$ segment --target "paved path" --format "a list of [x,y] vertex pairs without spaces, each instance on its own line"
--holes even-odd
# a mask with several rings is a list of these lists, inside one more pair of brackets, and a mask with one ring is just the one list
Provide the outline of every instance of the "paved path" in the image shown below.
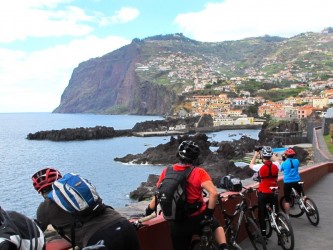
[[326,143],[323,136],[323,132],[322,129],[316,129],[315,132],[316,133],[314,139],[313,143],[313,147],[321,154],[321,157],[317,157],[320,162],[323,161],[333,161],[333,156],[329,151]]
[[[327,175],[321,179],[321,181],[312,186],[305,194],[314,201],[318,207],[320,218],[319,226],[312,226],[308,220],[305,214],[298,218],[291,218],[291,221],[295,237],[295,250],[329,250],[333,249],[333,197],[332,193],[333,189],[333,173]],[[267,250],[283,249],[277,245],[277,239],[273,231],[273,236],[269,240]],[[241,243],[241,247],[245,250],[253,249],[249,240],[247,239]]]

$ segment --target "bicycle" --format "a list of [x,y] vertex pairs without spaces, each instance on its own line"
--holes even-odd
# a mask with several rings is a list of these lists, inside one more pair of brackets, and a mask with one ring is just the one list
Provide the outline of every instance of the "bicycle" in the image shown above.
[[[314,201],[308,197],[304,196],[302,192],[300,195],[296,190],[295,188],[292,188],[290,205],[289,214],[290,217],[301,217],[305,212],[308,219],[312,225],[317,226],[319,223],[320,218],[319,217],[319,212],[317,207]],[[282,196],[280,200],[280,206],[283,212],[285,212],[284,204],[285,202],[285,196]],[[298,182],[299,184],[303,186],[304,182]]]
[[[278,243],[285,250],[290,250],[294,249],[294,244],[295,242],[293,230],[290,221],[287,216],[284,212],[276,212],[276,210],[275,205],[271,206],[270,204],[266,204],[267,215],[266,224],[266,236],[267,238],[271,237],[271,236],[274,230],[277,233]],[[270,188],[275,196],[279,195],[278,194],[278,187],[270,187]]]
[[[265,240],[261,233],[259,228],[252,217],[248,212],[253,211],[251,205],[251,200],[245,195],[253,191],[252,187],[244,190],[235,194],[231,194],[226,197],[228,199],[226,200],[238,197],[242,198],[236,206],[233,214],[229,214],[222,206],[222,198],[225,198],[219,195],[218,201],[218,205],[220,208],[224,218],[225,224],[224,228],[227,241],[227,243],[230,249],[235,249],[242,250],[242,249],[237,242],[242,223],[244,221],[245,228],[252,245],[256,249],[261,249],[265,250],[267,249]],[[235,228],[233,223],[237,216],[238,218],[236,226]]]
[[[266,244],[257,225],[247,212],[252,209],[251,204],[247,201],[249,200],[245,195],[250,192],[252,192],[251,188],[247,189],[244,187],[242,188],[246,191],[242,191],[235,194],[231,194],[226,197],[223,197],[221,193],[218,197],[217,206],[220,207],[221,212],[224,218],[225,224],[224,229],[227,242],[229,249],[234,249],[243,250],[237,242],[242,223],[244,222],[246,230],[252,245],[256,249],[261,250],[266,250]],[[198,238],[192,241],[191,250],[217,250],[218,247],[214,239],[213,231],[208,223],[203,226],[202,231]],[[241,197],[241,201],[236,205],[234,214],[229,214],[222,206],[222,200],[223,198],[231,199],[237,197]],[[234,222],[238,216],[237,225],[236,229],[234,226]]]
[[199,236],[192,240],[190,248],[192,250],[218,250],[218,246],[214,239],[214,232],[213,232],[211,227],[209,221],[205,222],[203,222],[203,226],[201,232]]

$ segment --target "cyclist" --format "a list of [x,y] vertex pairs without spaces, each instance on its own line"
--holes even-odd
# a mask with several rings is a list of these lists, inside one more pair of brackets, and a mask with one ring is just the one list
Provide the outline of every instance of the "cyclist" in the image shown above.
[[[258,214],[261,232],[264,237],[266,237],[266,224],[265,220],[266,216],[266,204],[275,205],[276,211],[278,211],[278,198],[274,196],[274,195],[270,187],[277,187],[277,181],[279,169],[279,163],[274,155],[274,162],[272,162],[273,152],[272,148],[269,146],[263,146],[261,150],[256,150],[252,159],[250,163],[249,167],[258,173],[259,180],[258,195]],[[257,157],[261,155],[262,159],[262,163],[255,164]]]
[[48,194],[52,189],[52,185],[54,182],[62,177],[61,173],[56,169],[48,167],[37,172],[32,176],[32,180],[35,190],[43,196],[44,200],[39,206],[37,212],[37,219],[41,227],[41,229],[45,231],[48,225],[52,225],[62,237],[68,240],[73,244],[73,242],[81,249],[87,246],[95,245],[102,240],[107,248],[108,249],[123,250],[139,250],[140,248],[139,240],[135,229],[129,221],[118,213],[118,212],[109,206],[107,206],[99,213],[90,214],[83,217],[77,218],[70,213],[64,210],[49,198],[48,199]]
[[283,161],[281,165],[280,170],[283,171],[284,175],[283,180],[284,184],[284,188],[285,202],[283,206],[288,217],[289,215],[290,205],[291,199],[290,195],[291,195],[292,188],[295,188],[298,193],[304,195],[302,186],[298,183],[301,179],[299,172],[299,168],[300,164],[299,160],[295,157],[296,153],[295,152],[292,148],[288,148],[284,153],[282,156]]
[[[226,240],[223,227],[219,225],[219,223],[213,216],[214,209],[218,198],[218,193],[208,173],[202,167],[194,167],[187,179],[186,191],[187,195],[186,200],[190,207],[193,203],[200,204],[197,209],[187,216],[186,220],[176,221],[169,220],[171,231],[171,236],[174,250],[180,250],[189,249],[193,235],[197,235],[201,233],[203,222],[207,222],[211,223],[212,229],[214,232],[215,239],[219,245],[219,249],[226,250],[227,248]],[[181,171],[189,167],[194,166],[198,159],[200,152],[199,146],[192,141],[182,141],[179,146],[177,155],[180,161],[180,162],[173,165],[174,171]],[[156,210],[157,203],[157,199],[154,197],[151,201],[146,210],[146,215],[149,215]],[[209,193],[209,200],[207,204],[203,201],[203,188]],[[166,167],[162,172],[156,186],[158,187],[163,180],[166,174]]]
[[0,206],[0,250],[24,250],[26,249],[43,250],[45,246],[44,236],[43,232],[35,222],[35,221],[29,218],[22,214],[15,211],[5,211]]

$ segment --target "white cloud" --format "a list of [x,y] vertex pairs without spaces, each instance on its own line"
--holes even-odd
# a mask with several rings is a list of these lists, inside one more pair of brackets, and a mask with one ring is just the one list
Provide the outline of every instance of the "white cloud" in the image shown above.
[[199,12],[186,13],[176,16],[175,23],[179,26],[181,31],[187,36],[200,41],[213,41],[236,40],[248,37],[253,37],[267,35],[289,37],[303,32],[312,31],[318,32],[329,26],[333,26],[332,12],[333,6],[333,1],[327,0],[306,1],[302,0],[227,0],[221,3],[213,3],[207,4],[203,10]]
[[0,112],[17,112],[40,111],[50,112],[59,105],[61,95],[68,83],[73,70],[81,62],[92,58],[104,55],[131,42],[120,37],[108,37],[103,39],[99,39],[91,35],[83,40],[74,40],[66,45],[58,45],[52,48],[39,51],[31,52],[4,50],[0,50]]
[[85,13],[85,11],[77,7],[71,6],[69,5],[60,9],[55,8],[60,4],[71,2],[64,0],[36,0],[13,0],[2,3],[0,10],[0,42],[7,43],[17,40],[24,40],[30,37],[48,37],[53,36],[58,37],[67,35],[74,36],[80,36],[88,34],[93,30],[89,24],[97,21],[94,16],[90,16]]
[[120,10],[116,11],[115,15],[111,18],[112,23],[126,23],[133,20],[138,17],[140,13],[138,9],[133,8],[129,7],[122,7]]

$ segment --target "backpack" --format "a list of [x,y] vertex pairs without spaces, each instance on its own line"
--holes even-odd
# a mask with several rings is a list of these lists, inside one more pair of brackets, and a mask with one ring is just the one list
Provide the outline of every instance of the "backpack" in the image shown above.
[[168,167],[166,171],[165,177],[157,188],[156,197],[157,200],[160,205],[165,219],[168,220],[180,221],[186,219],[188,215],[187,207],[188,205],[186,201],[186,185],[188,176],[189,176],[194,168],[194,166],[191,166],[182,171],[175,171],[172,167]]
[[272,164],[274,163],[270,162],[270,164],[266,164],[266,161],[264,165],[266,165],[269,169],[269,174],[266,176],[260,176],[260,171],[259,169],[258,176],[258,180],[260,183],[262,179],[271,178],[276,178],[279,176],[277,175],[273,175],[272,172]]
[[1,247],[5,247],[6,250],[9,246],[14,247],[15,245],[15,249],[22,250],[28,249],[35,250],[40,250],[44,249],[45,241],[43,231],[39,227],[35,221],[18,212],[12,211],[7,212],[0,207],[0,249],[4,249]]
[[220,187],[225,189],[229,191],[240,192],[242,189],[243,188],[242,183],[240,179],[230,174],[227,175],[221,178]]
[[95,186],[90,183],[87,179],[83,178],[77,174],[68,173],[61,178],[55,181],[52,185],[53,189],[48,195],[48,197],[64,210],[70,213],[75,214],[81,216],[89,215],[103,211],[105,206],[102,202],[102,200],[98,194]]

